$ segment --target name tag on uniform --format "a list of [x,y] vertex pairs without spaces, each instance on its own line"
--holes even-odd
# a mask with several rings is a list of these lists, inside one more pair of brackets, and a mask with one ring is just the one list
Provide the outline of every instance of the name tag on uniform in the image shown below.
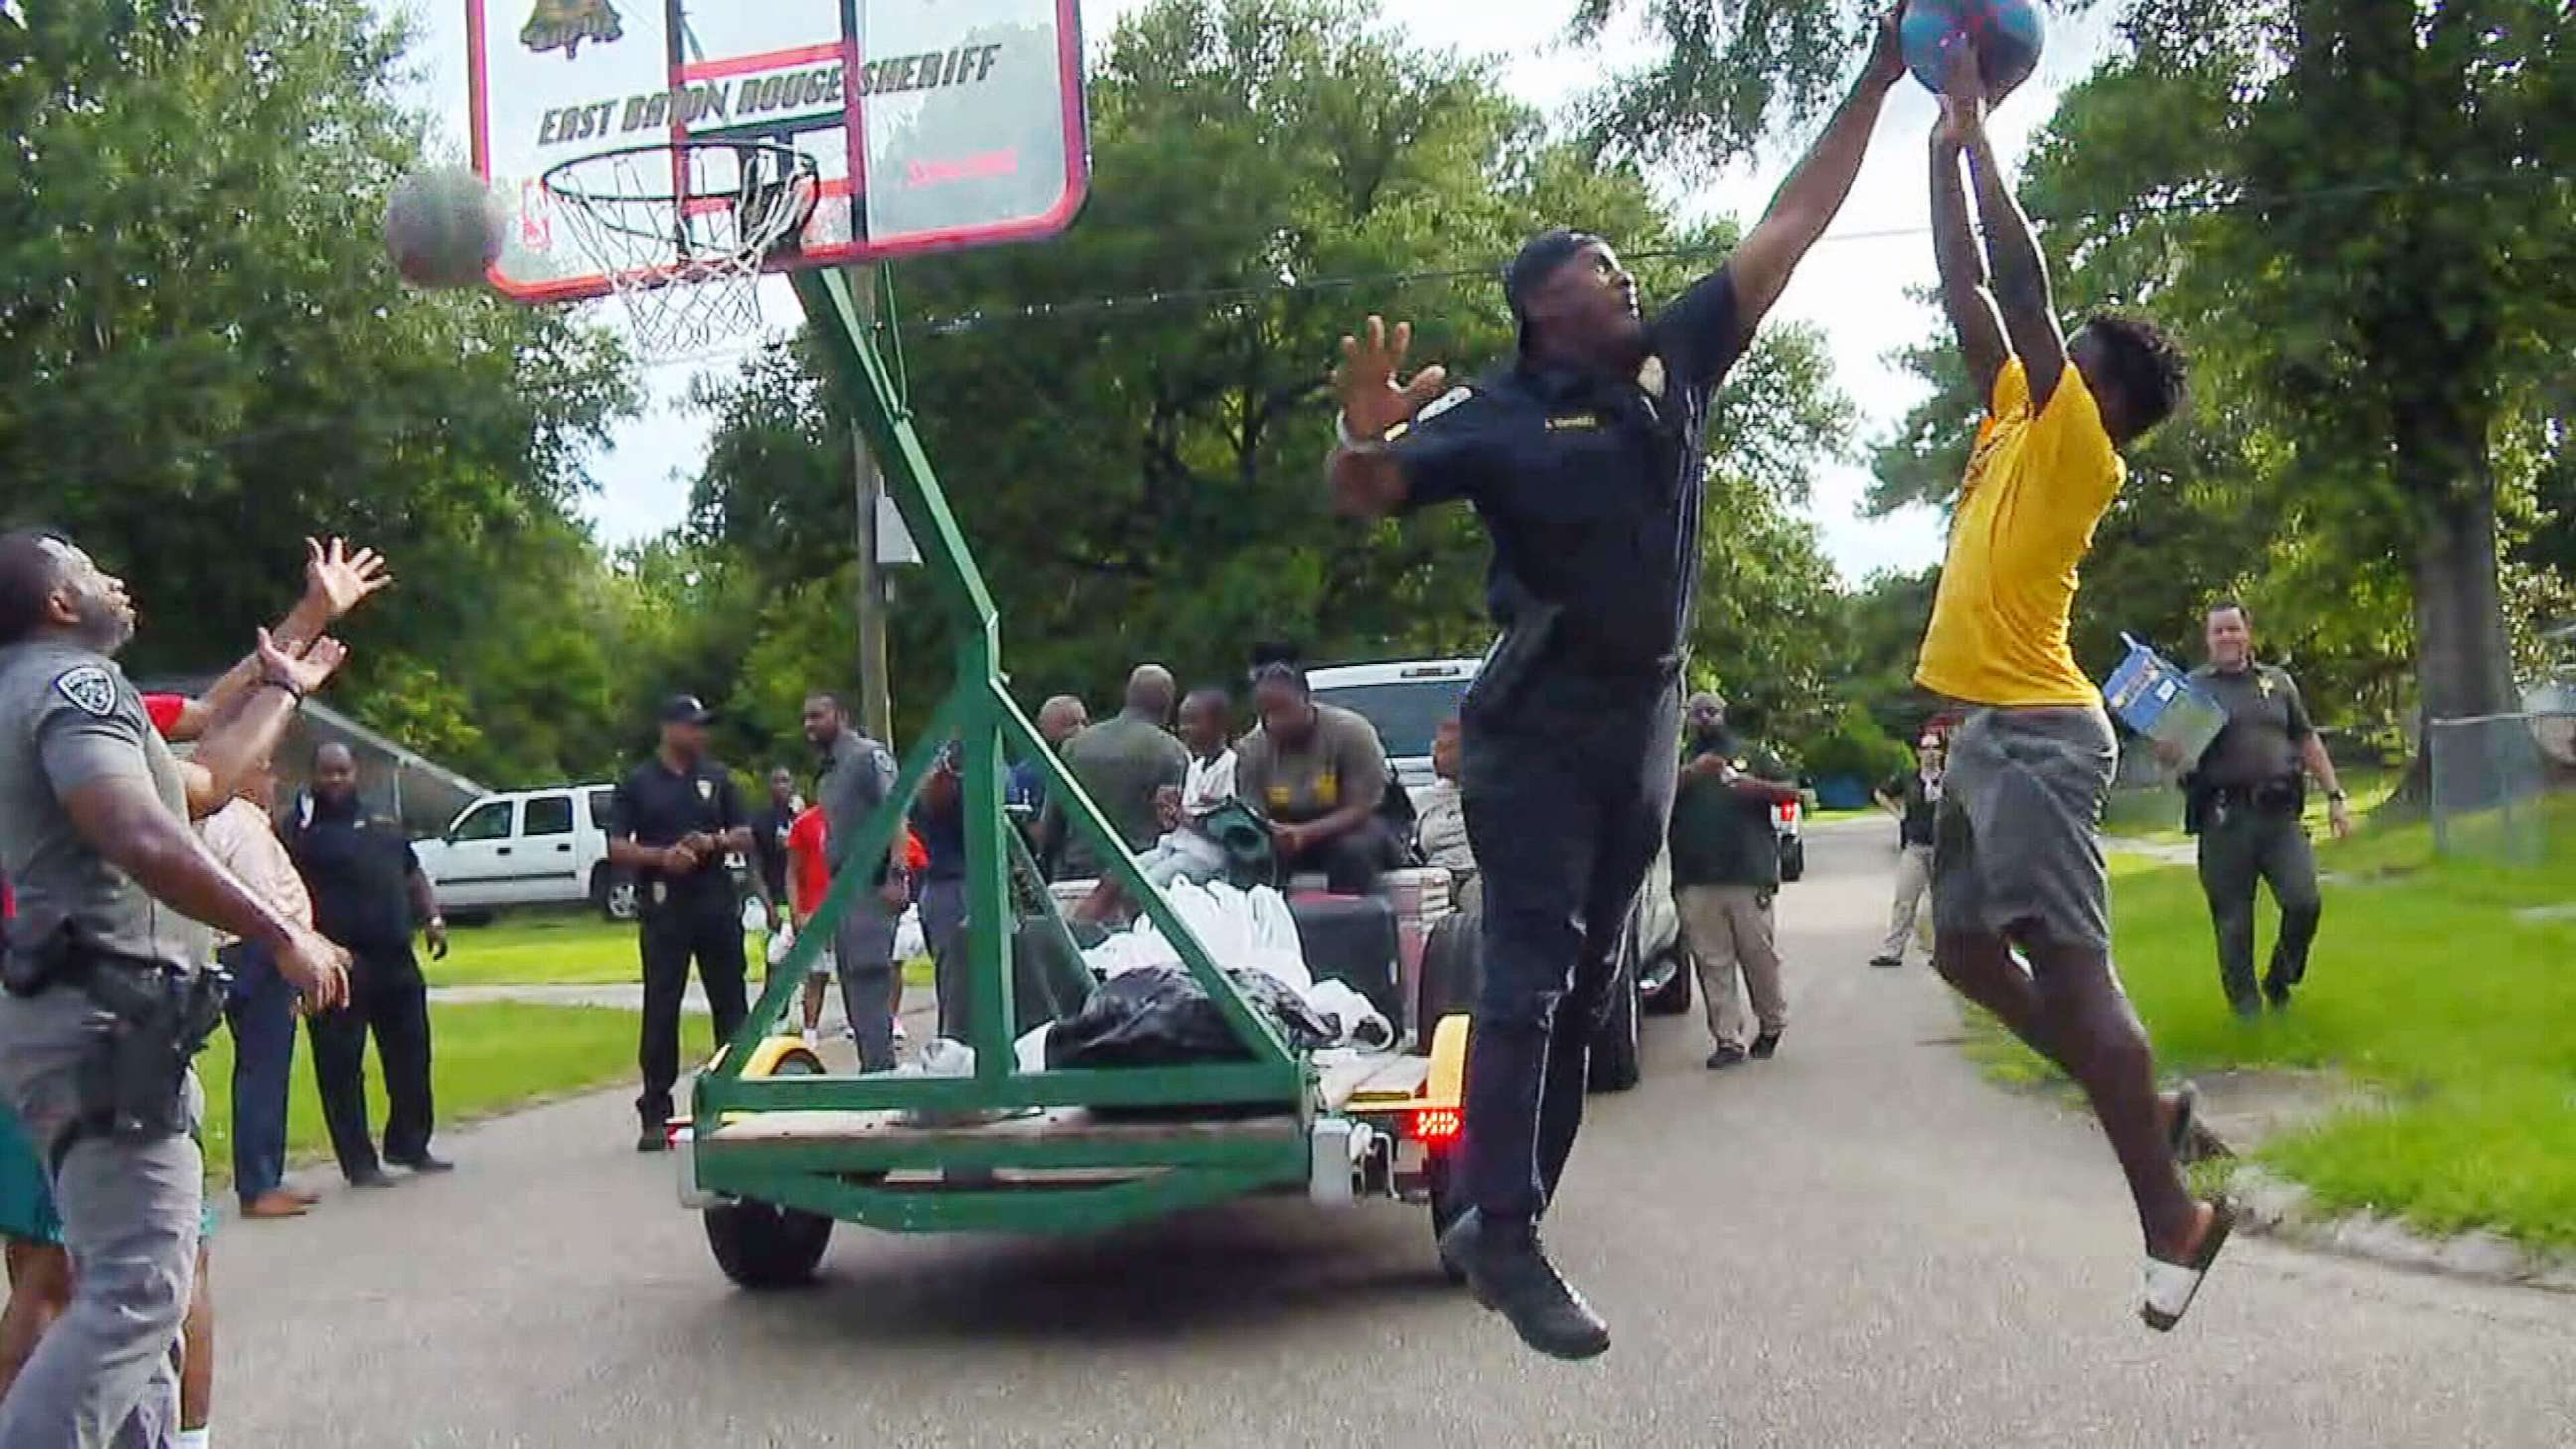
[[1601,421],[1598,415],[1585,413],[1549,417],[1546,426],[1548,431],[1592,431],[1601,428]]

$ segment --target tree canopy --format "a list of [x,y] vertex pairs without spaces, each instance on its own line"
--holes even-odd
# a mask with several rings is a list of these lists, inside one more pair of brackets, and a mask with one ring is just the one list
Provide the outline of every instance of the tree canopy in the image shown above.
[[[1024,696],[1106,690],[1140,657],[1160,658],[1187,678],[1237,679],[1254,640],[1288,639],[1317,660],[1468,652],[1483,645],[1482,541],[1463,509],[1372,527],[1329,518],[1317,467],[1332,438],[1327,377],[1337,338],[1372,310],[1416,320],[1417,356],[1467,368],[1508,355],[1509,333],[1495,276],[1522,238],[1544,226],[1573,221],[1618,239],[1649,296],[1669,296],[1721,257],[1731,229],[1683,230],[1658,206],[1634,166],[1602,167],[1501,91],[1489,65],[1411,48],[1356,7],[1295,0],[1164,0],[1119,26],[1092,80],[1094,195],[1074,229],[1055,243],[903,266],[911,396],[928,448],[1004,611],[1007,661]],[[1850,420],[1816,336],[1775,326],[1740,366],[1712,425],[1715,459],[1699,656],[1705,667],[1776,708],[1820,713],[1833,578],[1797,505],[1812,469],[1842,446]],[[777,712],[806,681],[846,679],[855,648],[833,624],[850,592],[852,491],[846,426],[800,354],[780,354],[700,389],[717,434],[696,490],[690,537],[766,578],[774,607],[751,654],[761,710]],[[897,609],[898,706],[925,707],[949,674],[929,610]]]

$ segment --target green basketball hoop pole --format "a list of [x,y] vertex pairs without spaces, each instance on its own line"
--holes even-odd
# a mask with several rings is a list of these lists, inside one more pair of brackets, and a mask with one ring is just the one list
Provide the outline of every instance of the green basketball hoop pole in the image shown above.
[[[1113,828],[1012,699],[1001,666],[999,615],[912,425],[887,269],[878,268],[878,323],[867,324],[843,272],[827,268],[793,275],[815,345],[917,543],[955,637],[954,683],[904,756],[897,785],[847,852],[825,901],[772,977],[745,1023],[694,1086],[692,1118],[703,1129],[739,1112],[897,1110],[963,1115],[1063,1107],[1270,1107],[1303,1122],[1312,1111],[1309,1068],[1242,996],[1139,868]],[[1021,1074],[1015,1066],[1012,863],[1027,857],[1001,796],[1005,762],[1014,756],[1034,762],[1071,823],[1098,845],[1109,875],[1136,901],[1224,1014],[1246,1052],[1246,1061],[1145,1069],[1072,1069]],[[976,1056],[973,1076],[744,1076],[746,1062],[778,1024],[844,910],[870,907],[867,862],[881,859],[899,838],[908,804],[951,739],[962,742],[968,902],[966,1037]],[[941,1162],[892,1133],[863,1149],[831,1148],[797,1171],[770,1153],[755,1172],[728,1173],[723,1153],[705,1152],[700,1170],[710,1186],[896,1229],[1098,1227],[1304,1174],[1305,1145],[1269,1134],[1175,1140],[1101,1163],[1097,1143],[1072,1157],[1040,1135],[976,1145],[974,1167],[1128,1166],[1166,1170],[1071,1215],[1038,1206],[1016,1214],[1002,1198],[1045,1198],[1044,1192],[900,1192],[864,1185],[868,1169],[960,1164],[953,1142]]]

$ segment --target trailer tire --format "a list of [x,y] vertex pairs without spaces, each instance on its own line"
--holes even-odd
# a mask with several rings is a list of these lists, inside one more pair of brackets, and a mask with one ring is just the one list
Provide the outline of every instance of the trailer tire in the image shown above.
[[1795,882],[1803,878],[1805,862],[1802,837],[1790,837],[1781,843],[1780,877],[1785,882]]
[[798,1286],[812,1282],[835,1224],[832,1219],[756,1200],[737,1200],[713,1205],[703,1210],[706,1238],[721,1270],[737,1285],[756,1292]]
[[1428,1055],[1440,1021],[1453,1014],[1470,1011],[1481,982],[1480,917],[1461,912],[1443,918],[1435,924],[1423,950],[1413,1027],[1416,1055]]

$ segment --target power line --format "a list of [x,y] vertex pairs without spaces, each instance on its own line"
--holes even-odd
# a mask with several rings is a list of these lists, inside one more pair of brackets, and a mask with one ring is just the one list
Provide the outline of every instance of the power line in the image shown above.
[[[922,335],[937,337],[963,335],[997,323],[1089,317],[1189,305],[1215,307],[1271,298],[1499,277],[1508,261],[1499,259],[1487,263],[1302,279],[1286,274],[1277,280],[1044,302],[1003,309],[978,309],[923,322]],[[2411,178],[2316,187],[2278,193],[2173,201],[2040,218],[2056,223],[2142,221],[2171,216],[2244,211],[2413,191],[2482,190],[2570,179],[2555,172],[2517,172],[2483,176]],[[1928,223],[1824,233],[1817,245],[1930,236]],[[1724,255],[1732,248],[1712,244],[1651,249],[1627,254],[1629,260],[1674,260]]]

